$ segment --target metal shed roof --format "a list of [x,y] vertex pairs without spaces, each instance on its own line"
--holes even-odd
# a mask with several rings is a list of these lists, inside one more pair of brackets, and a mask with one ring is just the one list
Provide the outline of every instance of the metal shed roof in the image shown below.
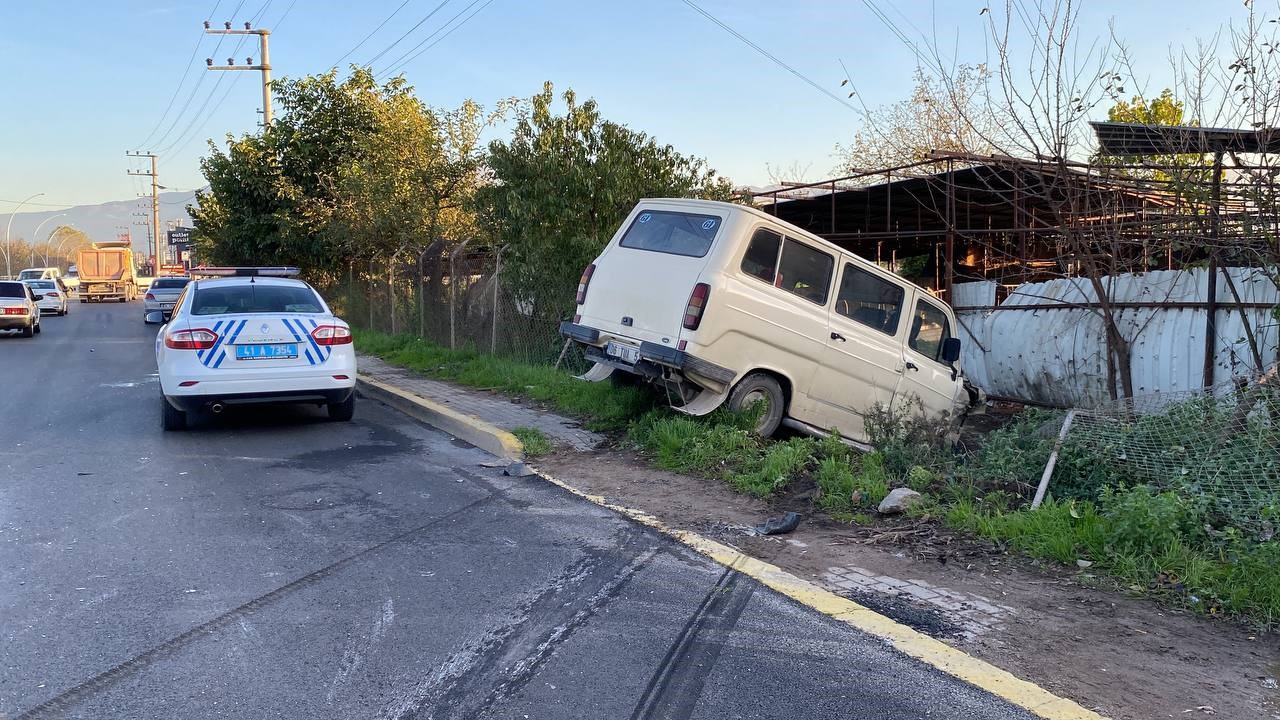
[[1266,153],[1280,152],[1280,131],[1270,128],[1251,130],[1181,126],[1160,126],[1137,123],[1092,122],[1102,153],[1113,155],[1131,155],[1207,154],[1221,152]]

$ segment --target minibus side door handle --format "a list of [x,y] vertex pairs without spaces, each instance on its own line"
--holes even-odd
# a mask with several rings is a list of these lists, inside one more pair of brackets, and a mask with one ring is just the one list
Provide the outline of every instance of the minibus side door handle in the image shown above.
[[842,342],[846,342],[846,338],[840,334],[836,332],[831,332],[830,337],[833,340],[838,340]]
[[919,371],[919,367],[911,361],[907,360],[905,364],[906,369],[915,371]]

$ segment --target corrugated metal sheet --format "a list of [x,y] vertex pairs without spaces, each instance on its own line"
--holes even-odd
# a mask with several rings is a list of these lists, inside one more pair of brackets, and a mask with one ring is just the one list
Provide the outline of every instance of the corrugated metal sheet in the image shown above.
[[[1109,399],[1104,323],[1097,311],[1085,308],[1046,307],[1022,310],[958,310],[966,375],[992,395],[1062,407],[1092,407]],[[1157,307],[1118,310],[1120,328],[1132,345],[1131,357],[1135,395],[1199,389],[1203,384],[1206,312],[1203,308]],[[1206,302],[1209,275],[1207,269],[1120,275],[1103,279],[1112,300],[1121,303]],[[1239,309],[1221,307],[1216,314],[1216,381],[1256,373]],[[1000,307],[1072,303],[1095,303],[1097,298],[1086,279],[1070,278],[1021,285]],[[1222,274],[1229,272],[1244,303],[1280,304],[1280,291],[1264,271],[1248,268],[1221,269]],[[1266,368],[1280,361],[1280,328],[1268,308],[1243,309],[1259,345]],[[993,307],[996,291],[994,282],[957,284],[953,303],[957,308]],[[1218,303],[1231,304],[1235,301],[1221,274],[1216,292]]]

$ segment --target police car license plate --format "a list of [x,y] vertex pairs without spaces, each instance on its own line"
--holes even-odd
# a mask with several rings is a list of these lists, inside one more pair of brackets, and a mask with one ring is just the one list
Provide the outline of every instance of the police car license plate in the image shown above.
[[610,356],[618,358],[628,363],[634,364],[640,360],[639,349],[628,345],[610,341],[606,347],[606,354]]
[[271,344],[269,345],[237,345],[235,349],[235,356],[237,360],[288,359],[292,359],[298,357],[298,344]]

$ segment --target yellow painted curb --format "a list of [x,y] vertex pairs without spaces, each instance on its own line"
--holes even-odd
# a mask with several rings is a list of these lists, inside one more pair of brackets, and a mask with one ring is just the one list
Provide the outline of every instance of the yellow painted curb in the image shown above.
[[357,379],[358,388],[362,394],[379,400],[419,420],[496,456],[513,461],[521,461],[524,456],[524,447],[516,436],[477,417],[460,412],[447,406],[364,375],[359,375]]
[[538,472],[542,478],[578,496],[664,533],[720,564],[747,575],[778,592],[870,635],[884,639],[901,652],[956,678],[962,680],[1046,720],[1105,720],[1101,715],[992,665],[774,566],[715,541],[688,531],[673,528],[646,512],[610,503],[604,497],[583,492],[545,473]]

